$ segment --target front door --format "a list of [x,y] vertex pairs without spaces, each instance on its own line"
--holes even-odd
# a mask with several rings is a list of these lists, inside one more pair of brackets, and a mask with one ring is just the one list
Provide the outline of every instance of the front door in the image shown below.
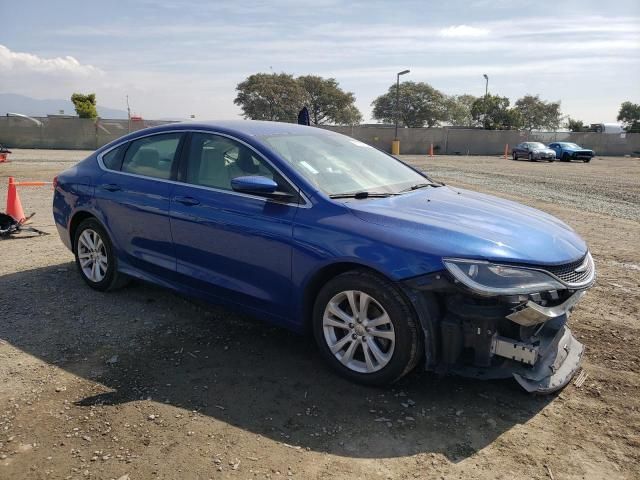
[[232,190],[231,179],[240,176],[256,175],[269,177],[280,184],[279,189],[295,192],[291,185],[260,155],[244,144],[226,136],[206,133],[192,133],[181,168],[183,179],[173,190],[170,209],[171,226],[177,261],[177,270],[182,281],[208,294],[280,317],[288,318],[291,313],[291,267],[293,222],[298,206],[293,199],[287,203],[270,200],[256,195],[239,193]]

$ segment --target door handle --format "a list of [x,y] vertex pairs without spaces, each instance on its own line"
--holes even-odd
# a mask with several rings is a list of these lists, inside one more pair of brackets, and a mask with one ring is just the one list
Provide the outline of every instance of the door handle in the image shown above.
[[186,206],[192,206],[199,205],[200,201],[192,197],[188,196],[177,196],[175,197],[174,198],[174,202],[175,201],[182,204]]
[[118,185],[116,184],[107,184],[100,186],[105,190],[112,192],[120,191],[121,189],[122,188]]

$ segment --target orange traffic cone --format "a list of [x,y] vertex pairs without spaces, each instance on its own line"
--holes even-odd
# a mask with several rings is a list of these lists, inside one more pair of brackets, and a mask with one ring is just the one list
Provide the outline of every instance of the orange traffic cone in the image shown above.
[[0,163],[9,163],[9,160],[7,158],[8,153],[0,152]]
[[6,213],[19,222],[22,222],[26,220],[24,213],[17,191],[16,187],[16,183],[13,177],[9,177],[8,191],[7,196],[7,202]]

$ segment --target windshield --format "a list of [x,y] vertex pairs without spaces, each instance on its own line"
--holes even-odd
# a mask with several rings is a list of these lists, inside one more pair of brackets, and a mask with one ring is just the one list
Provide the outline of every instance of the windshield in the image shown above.
[[545,149],[546,147],[543,143],[535,142],[531,142],[530,144],[529,142],[529,147],[532,148]]
[[360,192],[379,193],[398,193],[414,185],[427,183],[430,180],[389,155],[385,154],[366,144],[343,135],[322,134],[318,135],[281,135],[265,136],[261,139],[284,158],[291,166],[319,189],[330,195],[336,195]]
[[563,143],[562,145],[566,148],[572,148],[577,149],[582,148],[577,145],[578,144],[572,143]]

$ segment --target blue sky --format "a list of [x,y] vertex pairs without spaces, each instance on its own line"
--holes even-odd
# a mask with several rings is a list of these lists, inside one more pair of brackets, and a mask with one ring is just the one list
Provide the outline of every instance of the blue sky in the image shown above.
[[133,110],[147,118],[195,116],[201,119],[236,118],[241,112],[233,103],[236,85],[251,73],[272,71],[335,77],[344,89],[354,92],[366,121],[370,120],[371,101],[395,81],[395,71],[411,68],[407,80],[427,82],[447,94],[484,94],[483,72],[489,74],[489,92],[509,97],[513,102],[525,93],[538,94],[545,100],[561,100],[564,113],[588,122],[614,121],[621,101],[630,100],[640,104],[640,0],[523,2],[518,0],[418,1],[273,0],[224,2],[187,0],[63,1],[0,0],[0,92],[18,93],[38,98],[68,98],[73,91],[96,91],[100,105],[126,110],[125,97],[128,93]]

